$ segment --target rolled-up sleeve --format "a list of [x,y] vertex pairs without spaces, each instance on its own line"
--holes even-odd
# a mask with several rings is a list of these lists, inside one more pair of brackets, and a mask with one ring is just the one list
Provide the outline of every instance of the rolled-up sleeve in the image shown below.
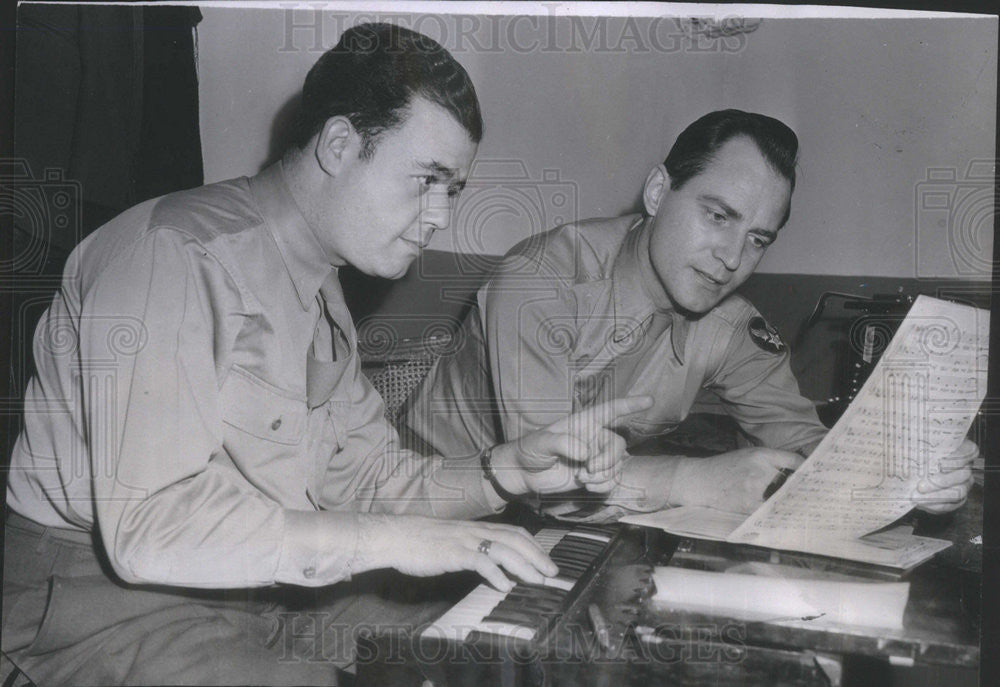
[[241,325],[243,306],[234,280],[200,244],[180,231],[160,228],[145,234],[107,266],[83,296],[79,321],[80,387],[89,441],[97,526],[114,570],[127,582],[203,587],[245,587],[275,583],[284,547],[285,515],[278,503],[236,481],[212,459],[224,447],[218,381],[228,351]]

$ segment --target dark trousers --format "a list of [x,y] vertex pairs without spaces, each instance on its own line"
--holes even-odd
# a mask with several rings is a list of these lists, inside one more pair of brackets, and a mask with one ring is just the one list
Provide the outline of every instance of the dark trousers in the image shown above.
[[360,575],[350,582],[316,589],[278,587],[262,590],[179,590],[166,587],[134,587],[116,580],[98,555],[90,534],[42,526],[7,510],[3,588],[2,649],[17,666],[38,685],[186,684],[195,685],[337,685],[339,669],[351,667],[357,632],[391,629],[414,632],[444,611],[449,601],[427,601],[416,591],[430,589],[431,584],[384,570]]

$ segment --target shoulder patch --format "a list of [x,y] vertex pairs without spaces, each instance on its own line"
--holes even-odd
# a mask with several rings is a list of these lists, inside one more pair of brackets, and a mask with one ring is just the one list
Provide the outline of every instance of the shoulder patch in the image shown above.
[[762,316],[755,316],[748,321],[748,332],[751,339],[757,346],[766,351],[774,353],[781,353],[788,349],[776,329],[769,324]]

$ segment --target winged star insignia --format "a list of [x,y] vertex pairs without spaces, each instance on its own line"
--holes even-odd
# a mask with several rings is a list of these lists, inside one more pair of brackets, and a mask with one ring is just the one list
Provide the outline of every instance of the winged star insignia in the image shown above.
[[774,353],[780,353],[786,350],[787,346],[782,340],[777,330],[772,326],[762,317],[756,316],[751,319],[748,324],[748,330],[751,338],[757,346],[766,351]]

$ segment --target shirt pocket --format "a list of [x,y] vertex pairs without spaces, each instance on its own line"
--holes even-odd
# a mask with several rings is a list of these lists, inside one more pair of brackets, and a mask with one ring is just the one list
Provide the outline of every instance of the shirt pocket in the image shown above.
[[256,438],[282,445],[297,445],[301,443],[305,434],[308,415],[305,399],[277,387],[241,368],[234,366],[230,371],[220,391],[223,419],[226,424]]

